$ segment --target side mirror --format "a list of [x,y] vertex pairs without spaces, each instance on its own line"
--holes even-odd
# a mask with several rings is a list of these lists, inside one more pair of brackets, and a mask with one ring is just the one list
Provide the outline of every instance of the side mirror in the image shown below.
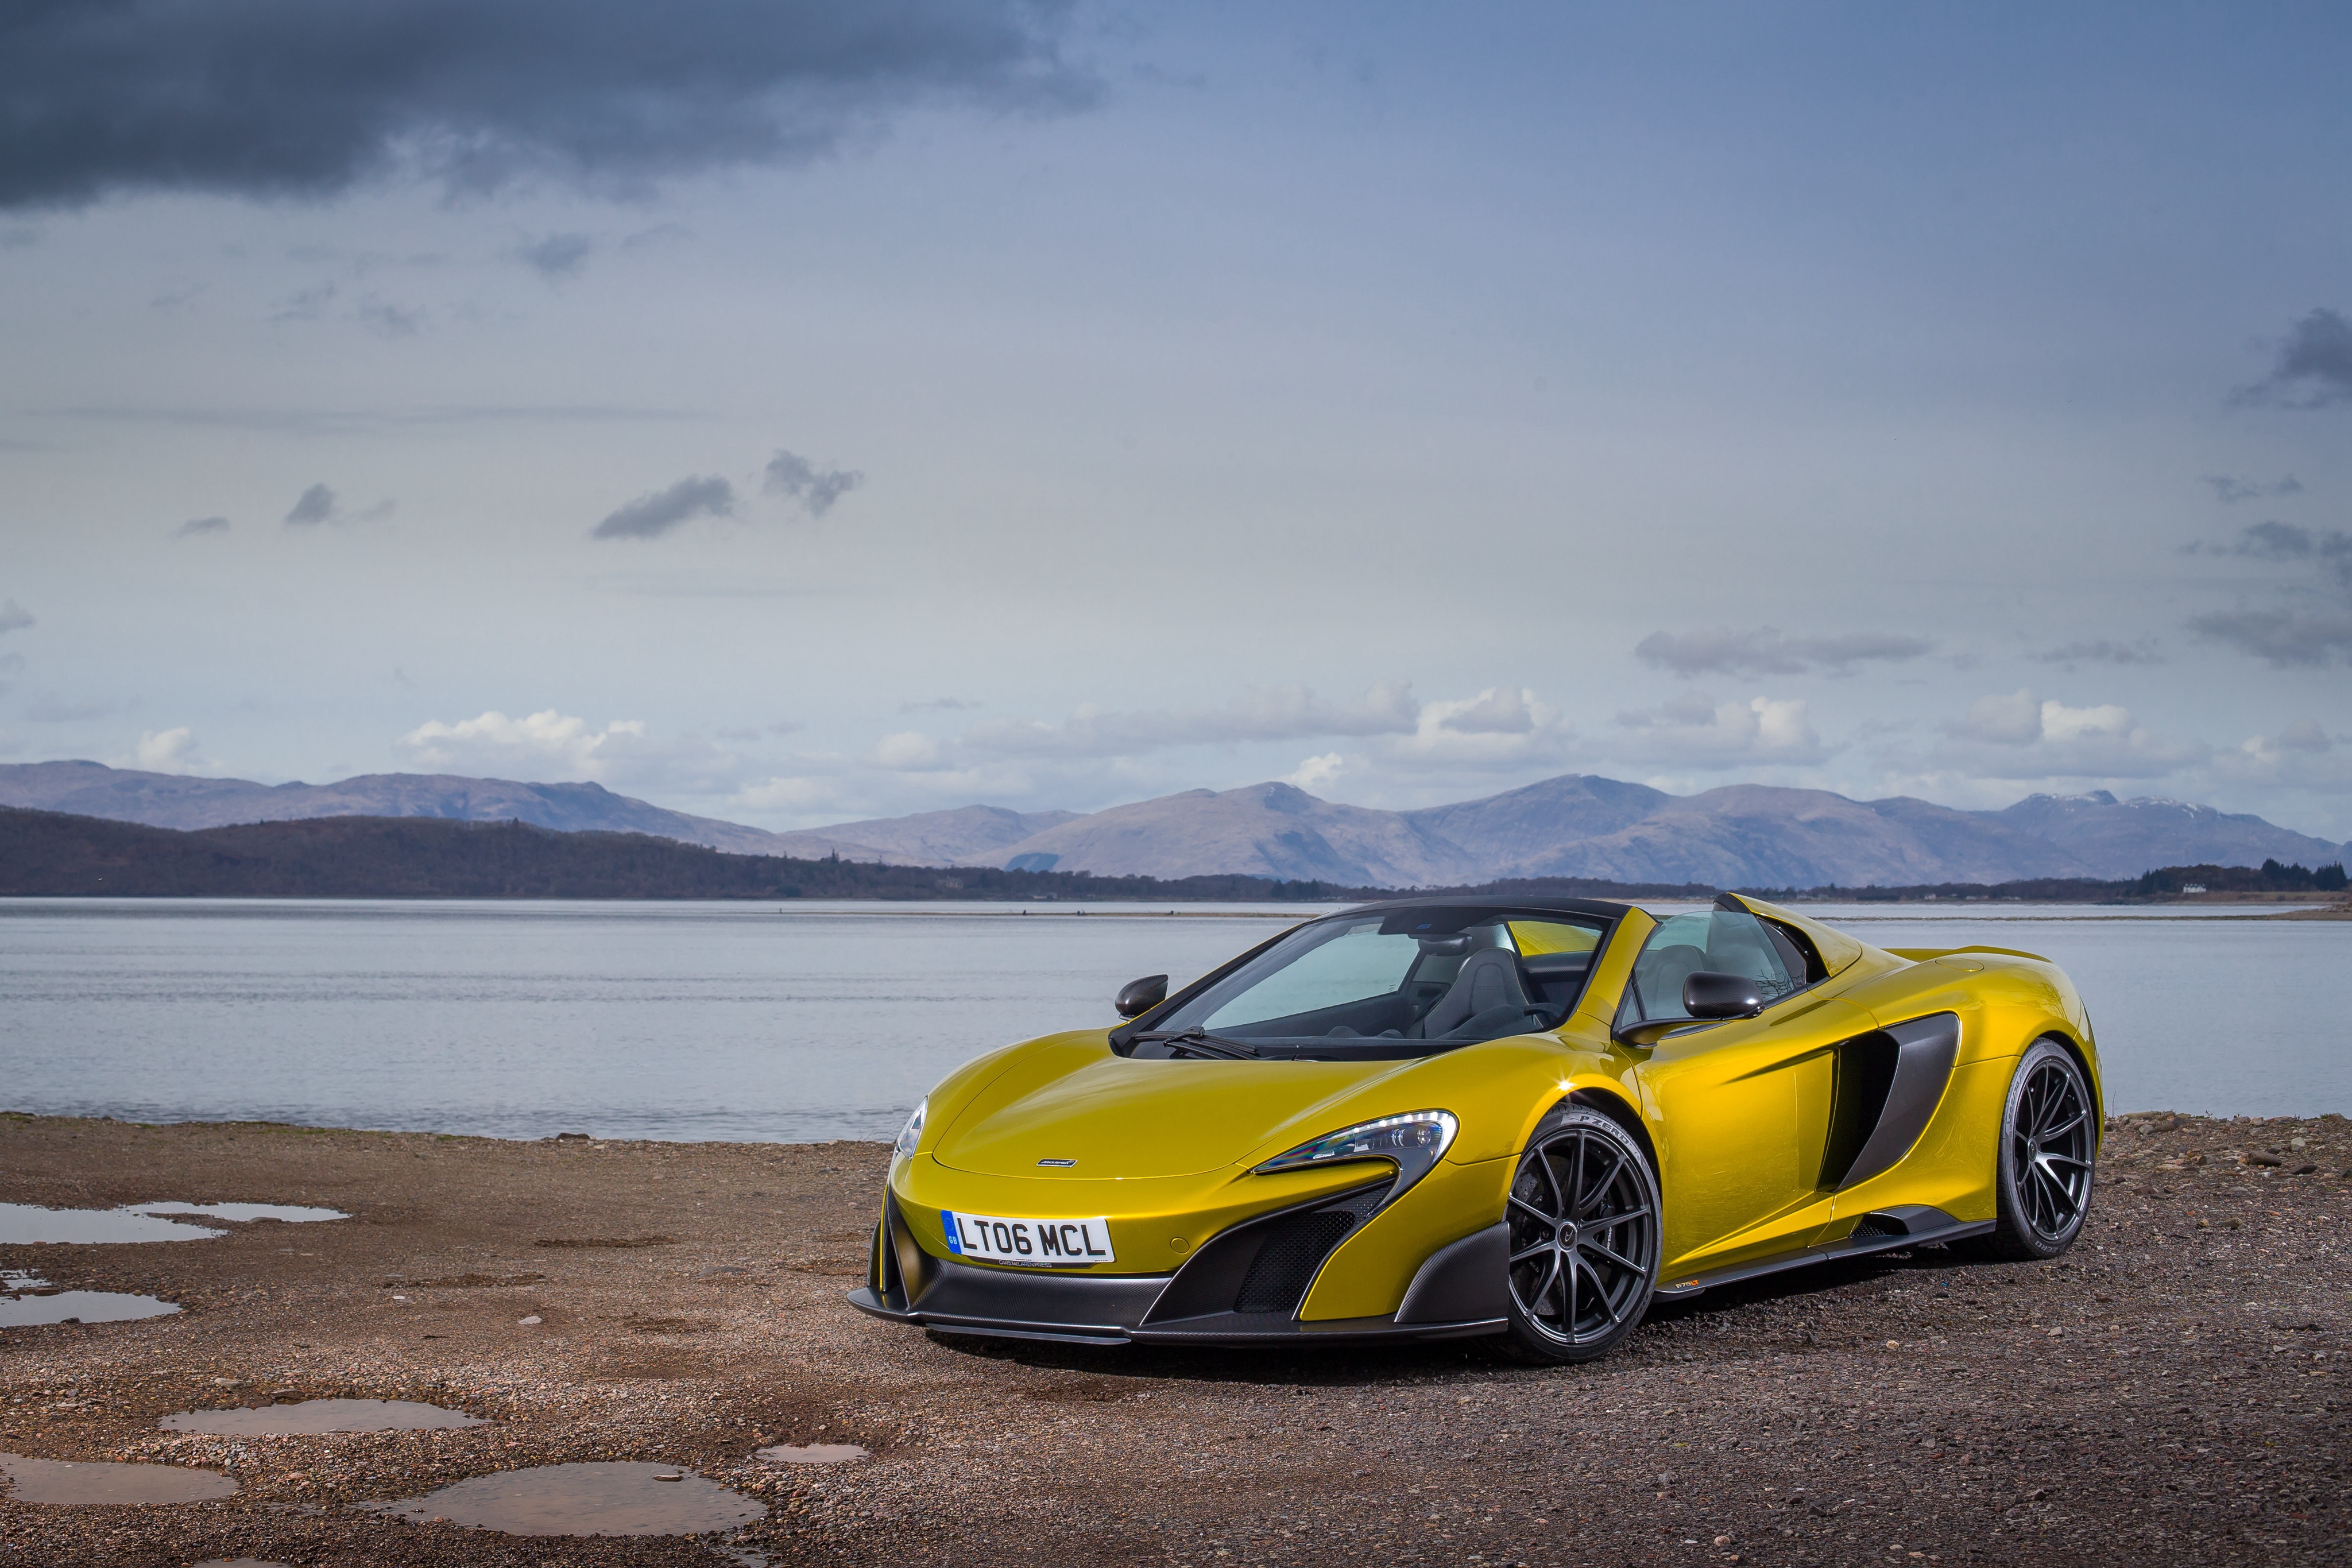
[[1685,1010],[1694,1019],[1722,1019],[1752,1017],[1762,1011],[1766,1002],[1757,983],[1746,977],[1720,972],[1696,971],[1687,976],[1683,985],[1682,998]]
[[1165,1000],[1168,993],[1168,975],[1162,974],[1138,978],[1121,988],[1115,1000],[1115,1009],[1122,1018],[1132,1019],[1146,1013]]

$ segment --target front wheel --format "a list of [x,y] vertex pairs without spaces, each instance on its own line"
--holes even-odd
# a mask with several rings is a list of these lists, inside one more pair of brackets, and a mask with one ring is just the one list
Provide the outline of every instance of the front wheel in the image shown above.
[[1662,1247],[1661,1205],[1655,1175],[1639,1143],[1614,1120],[1584,1107],[1563,1106],[1539,1122],[1519,1162],[1507,1199],[1509,1346],[1521,1359],[1550,1363],[1581,1362],[1602,1355],[1633,1332],[1645,1312],[1654,1289]]
[[2088,1083],[2070,1051],[2047,1039],[2036,1042],[2020,1060],[2006,1102],[1997,1163],[1998,1222],[1993,1233],[1960,1246],[1980,1256],[2014,1260],[2051,1259],[2065,1251],[2076,1240],[2086,1218],[2093,1190],[2096,1127]]

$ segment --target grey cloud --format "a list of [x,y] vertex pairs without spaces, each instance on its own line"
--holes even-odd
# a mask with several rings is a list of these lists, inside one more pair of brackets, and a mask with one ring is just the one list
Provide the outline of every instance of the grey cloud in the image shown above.
[[905,702],[899,705],[898,711],[902,714],[923,712],[963,711],[978,708],[981,704],[950,697],[941,697],[922,701]]
[[2352,664],[2352,613],[2330,612],[2309,613],[2294,611],[2267,612],[2243,609],[2199,616],[2190,622],[2192,629],[2206,636],[2235,647],[2278,667],[2322,667],[2339,660]]
[[2225,505],[2251,499],[2293,497],[2302,493],[2305,486],[2291,474],[2274,483],[2267,484],[2230,476],[2204,476],[2200,481],[2212,489],[2217,500]]
[[1864,660],[1904,661],[1926,655],[1934,646],[1927,639],[1905,634],[1868,632],[1823,637],[1790,637],[1770,627],[1744,631],[1710,631],[1679,634],[1661,631],[1643,639],[1633,652],[1644,664],[1687,676],[1704,673],[1800,674],[1818,666],[1841,674]]
[[[63,406],[35,411],[46,417],[106,423],[143,423],[188,428],[224,428],[299,434],[389,434],[409,430],[504,422],[591,423],[677,422],[707,418],[703,411],[604,405],[452,405],[373,409],[310,409]],[[26,443],[26,449],[48,449]]]
[[2341,530],[2317,530],[2269,519],[2242,528],[2236,538],[2226,543],[2202,542],[2188,546],[2188,552],[2279,561],[2313,563],[2335,576],[2340,584],[2352,588],[2352,535]]
[[21,654],[14,653],[0,653],[0,692],[5,692],[13,688],[16,677],[20,675],[25,666],[25,661]]
[[231,528],[230,520],[222,515],[188,519],[173,529],[172,537],[182,538],[228,532]]
[[864,483],[862,473],[845,470],[821,470],[796,455],[780,448],[766,465],[763,490],[766,494],[785,496],[799,501],[813,517],[822,517],[842,496]]
[[697,517],[731,515],[736,501],[732,485],[723,477],[703,476],[684,478],[666,489],[636,498],[604,518],[591,532],[592,538],[652,538],[668,532]]
[[10,597],[0,601],[0,634],[14,631],[26,629],[37,624],[36,618]]
[[583,233],[550,234],[522,246],[513,255],[551,282],[579,276],[595,247],[593,238]]
[[339,515],[336,494],[323,483],[315,483],[306,489],[284,519],[285,525],[290,527],[311,527],[330,521]]
[[386,0],[323,5],[313,0],[13,0],[0,15],[0,208],[75,206],[122,191],[196,191],[251,197],[331,197],[372,178],[404,174],[437,180],[452,192],[487,192],[537,175],[622,193],[716,167],[806,162],[911,102],[945,99],[1015,111],[1068,110],[1091,101],[1093,84],[1057,55],[1069,0],[673,0],[659,7],[617,0]]
[[2233,390],[2229,401],[2238,405],[2316,408],[2352,401],[2352,321],[2334,309],[2317,308],[2292,325],[2278,349],[2272,372],[2264,381]]
[[2123,665],[2151,665],[2165,663],[2153,639],[2143,639],[2128,643],[2120,643],[2105,639],[2081,641],[2028,655],[2038,662],[2071,665],[2083,663],[2105,664]]
[[386,338],[402,338],[416,336],[422,332],[425,324],[425,316],[423,311],[385,300],[371,299],[359,304],[354,313],[358,320],[371,331]]
[[1058,726],[1026,720],[997,720],[976,726],[961,737],[960,747],[970,755],[993,758],[1108,757],[1134,755],[1173,747],[1251,741],[1306,739],[1331,736],[1368,737],[1413,734],[1423,711],[1405,683],[1375,685],[1360,701],[1335,704],[1301,686],[1256,689],[1221,708],[1184,708],[1126,712],[1081,709]]
[[34,722],[48,724],[65,724],[87,722],[127,710],[132,704],[99,699],[85,699],[79,702],[68,703],[51,695],[43,697],[29,704],[25,716]]

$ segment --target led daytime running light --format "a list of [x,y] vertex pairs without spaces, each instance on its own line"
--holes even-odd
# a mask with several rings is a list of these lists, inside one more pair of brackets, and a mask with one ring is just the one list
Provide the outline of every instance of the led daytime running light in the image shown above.
[[1309,1142],[1254,1167],[1254,1174],[1266,1174],[1331,1163],[1365,1159],[1387,1159],[1396,1164],[1402,1175],[1398,1193],[1433,1167],[1450,1146],[1458,1128],[1457,1119],[1449,1112],[1431,1110],[1382,1118],[1356,1125]]

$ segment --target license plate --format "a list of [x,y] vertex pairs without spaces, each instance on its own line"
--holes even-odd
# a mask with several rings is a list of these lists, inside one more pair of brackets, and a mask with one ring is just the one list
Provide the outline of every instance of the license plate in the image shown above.
[[1014,1218],[943,1211],[943,1228],[948,1247],[955,1255],[1029,1267],[1070,1267],[1115,1262],[1107,1218],[1064,1219]]

